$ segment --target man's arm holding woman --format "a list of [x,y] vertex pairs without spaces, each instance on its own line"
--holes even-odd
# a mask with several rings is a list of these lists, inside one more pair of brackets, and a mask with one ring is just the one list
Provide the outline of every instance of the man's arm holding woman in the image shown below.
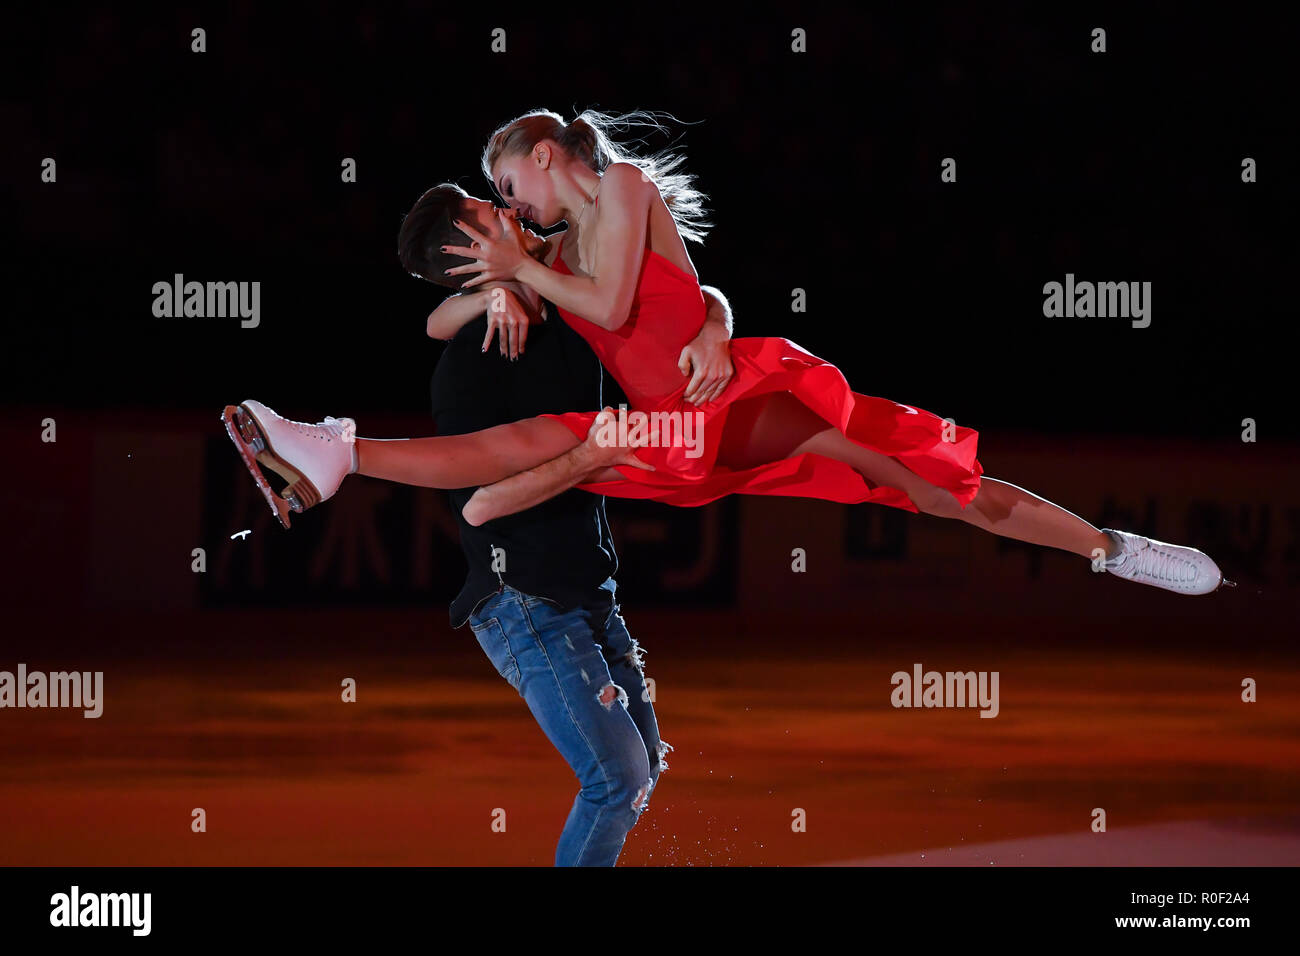
[[[623,465],[655,470],[634,456],[633,448],[601,446],[596,437],[603,420],[614,413],[607,406],[592,424],[586,440],[565,453],[538,466],[476,490],[463,509],[463,516],[469,524],[477,526],[494,519],[523,511],[581,484],[621,479],[623,475],[614,466]],[[724,390],[733,374],[727,343],[733,327],[733,319],[728,302],[719,290],[704,293],[710,304],[708,316],[698,336],[682,350],[679,366],[684,374],[693,374],[684,398],[696,405],[715,398]]]
[[[654,471],[654,467],[635,458],[634,447],[601,443],[600,432],[607,424],[615,420],[613,410],[607,405],[593,421],[586,440],[562,455],[496,483],[478,488],[463,508],[462,514],[468,525],[479,526],[490,520],[523,511],[556,496],[578,484],[593,481],[616,480],[623,477],[614,466],[623,465]],[[644,444],[649,444],[651,437],[647,436]]]

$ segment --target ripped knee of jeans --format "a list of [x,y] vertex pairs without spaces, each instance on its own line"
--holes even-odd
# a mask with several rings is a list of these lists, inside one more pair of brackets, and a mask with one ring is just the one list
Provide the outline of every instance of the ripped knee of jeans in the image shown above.
[[668,765],[665,758],[666,753],[674,749],[671,745],[661,739],[657,745],[658,770],[661,772],[668,770]]
[[628,698],[625,690],[620,686],[611,682],[605,685],[597,695],[597,699],[607,711],[611,709],[615,700],[619,701],[626,710],[628,703]]
[[631,645],[629,651],[624,655],[624,659],[636,669],[638,673],[644,676],[644,657],[645,651],[640,646],[635,638],[631,638]]
[[671,745],[661,739],[656,746],[658,767],[652,769],[652,775],[637,793],[632,802],[632,808],[639,814],[648,807],[649,800],[658,782],[659,776],[663,771],[667,770],[668,766],[663,756],[674,749]]
[[631,805],[633,810],[639,813],[645,810],[648,805],[650,794],[653,790],[655,781],[651,778],[644,783],[634,797]]

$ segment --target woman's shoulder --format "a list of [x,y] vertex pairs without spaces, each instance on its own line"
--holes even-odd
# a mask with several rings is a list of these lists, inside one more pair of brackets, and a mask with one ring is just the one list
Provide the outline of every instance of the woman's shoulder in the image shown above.
[[615,162],[607,166],[603,174],[600,189],[602,194],[607,186],[612,186],[620,190],[634,190],[648,186],[653,186],[652,182],[640,167],[630,162]]

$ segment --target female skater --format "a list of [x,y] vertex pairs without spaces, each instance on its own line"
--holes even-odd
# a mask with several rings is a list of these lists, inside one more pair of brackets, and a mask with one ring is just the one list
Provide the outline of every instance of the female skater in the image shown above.
[[[696,406],[686,402],[677,357],[705,321],[705,303],[682,237],[700,240],[703,212],[689,176],[672,172],[681,158],[643,160],[619,150],[605,131],[623,120],[589,110],[569,124],[550,111],[533,111],[494,132],[484,153],[483,168],[510,207],[544,228],[566,221],[569,226],[552,266],[529,256],[515,217],[502,210],[499,239],[457,222],[473,244],[429,251],[474,260],[446,270],[449,275],[477,273],[462,289],[492,281],[517,280],[557,306],[562,318],[584,337],[639,413],[670,415],[699,427],[698,442],[648,446],[577,487],[595,493],[697,507],[732,493],[812,497],[847,503],[872,502],[964,521],[995,534],[1076,553],[1123,578],[1185,594],[1209,594],[1225,582],[1217,565],[1201,551],[1095,526],[1020,487],[985,476],[976,456],[978,433],[921,409],[851,391],[840,370],[783,338],[733,338],[734,376],[719,396]],[[315,425],[285,420],[257,401],[226,408],[227,430],[280,520],[331,497],[347,474],[357,473],[422,487],[452,489],[493,483],[557,457],[587,438],[597,411],[545,415],[467,435],[395,440],[353,438],[354,421],[329,418]],[[290,482],[280,498],[272,494],[256,463],[270,467]]]

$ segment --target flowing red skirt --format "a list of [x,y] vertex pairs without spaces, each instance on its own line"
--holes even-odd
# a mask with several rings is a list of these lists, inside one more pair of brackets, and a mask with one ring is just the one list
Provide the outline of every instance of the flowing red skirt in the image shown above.
[[[657,500],[675,506],[700,506],[732,493],[815,498],[846,503],[874,502],[915,512],[919,510],[901,489],[871,483],[849,465],[818,454],[807,453],[745,469],[730,469],[716,463],[721,434],[732,403],[786,390],[854,442],[896,459],[924,480],[951,492],[964,509],[977,494],[983,469],[976,457],[978,434],[974,429],[956,425],[923,409],[853,392],[839,369],[782,337],[744,337],[731,340],[731,353],[735,374],[721,397],[700,407],[681,400],[687,384],[653,408],[636,406],[628,411],[700,414],[693,422],[701,431],[693,451],[680,441],[637,449],[637,457],[655,466],[655,472],[620,465],[623,479],[578,485],[583,490],[608,496]],[[542,416],[557,419],[584,441],[597,411]]]

